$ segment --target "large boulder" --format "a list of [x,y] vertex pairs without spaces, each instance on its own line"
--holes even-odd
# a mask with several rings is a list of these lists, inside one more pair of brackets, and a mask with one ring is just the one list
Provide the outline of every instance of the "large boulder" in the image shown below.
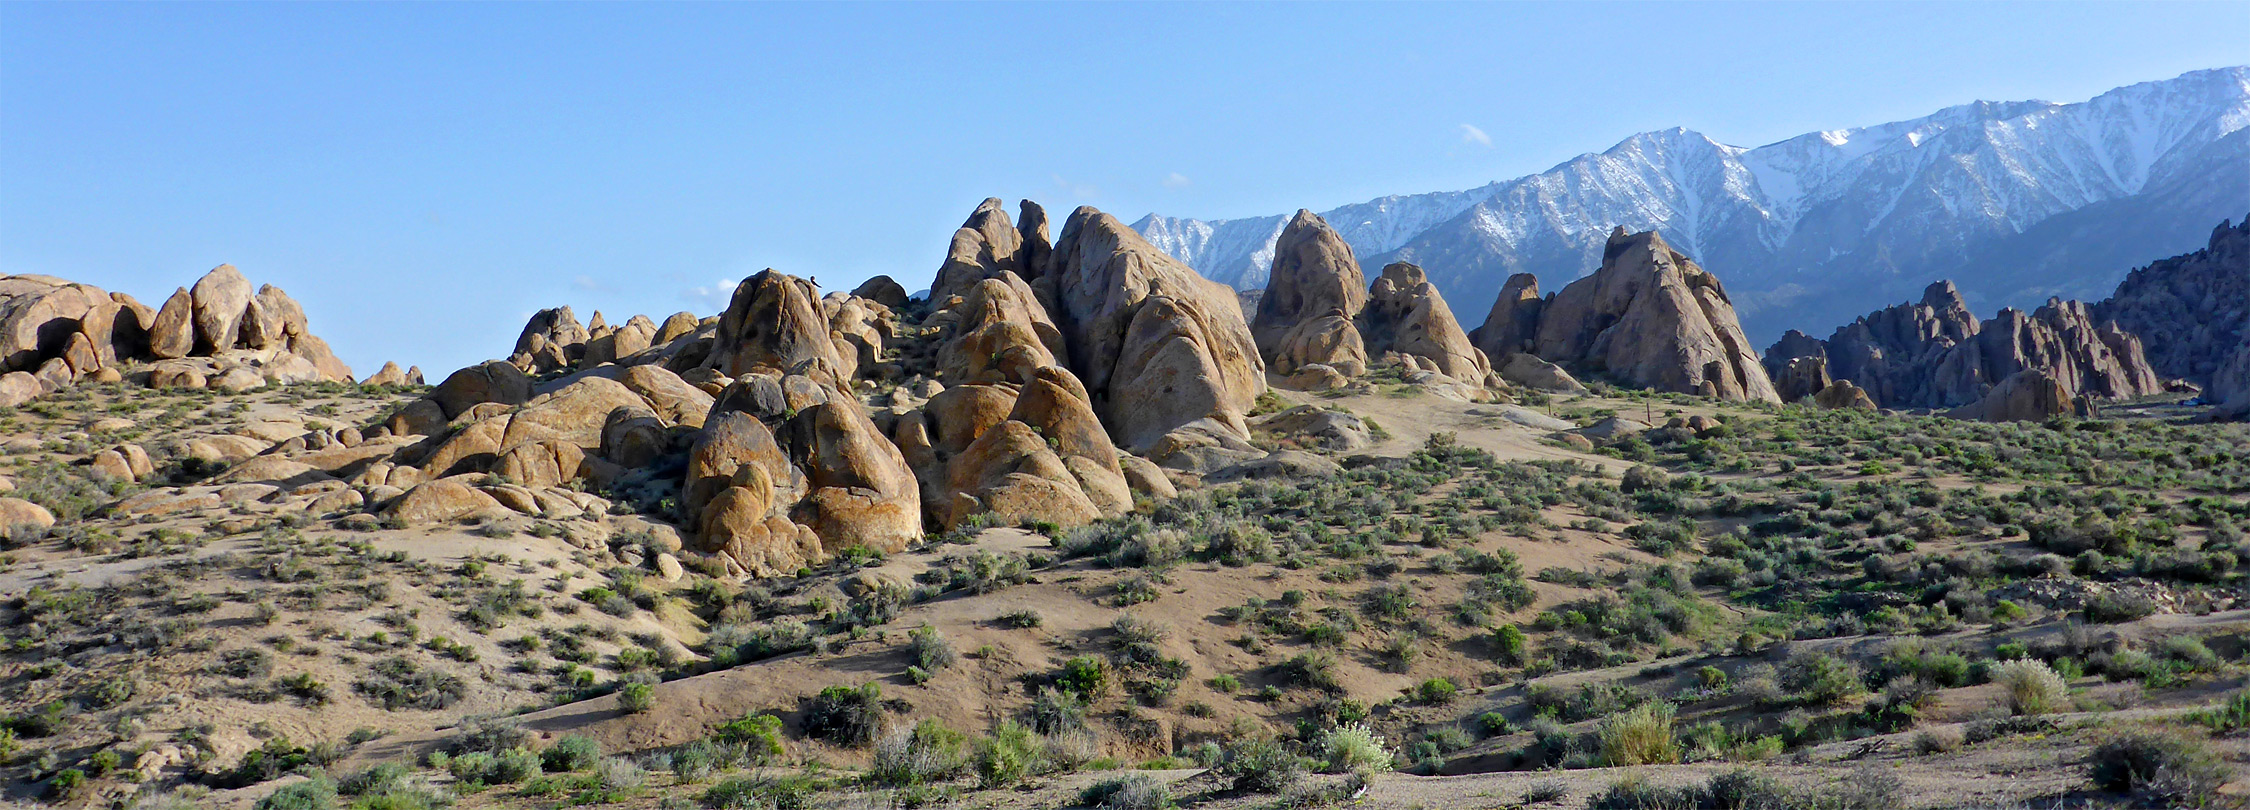
[[241,325],[253,299],[253,287],[231,264],[222,264],[210,271],[193,285],[190,291],[193,302],[193,319],[196,335],[197,354],[212,354],[236,348],[241,342]]
[[1308,364],[1324,364],[1352,377],[1365,372],[1369,361],[1364,341],[1353,321],[1368,304],[1365,278],[1348,243],[1322,219],[1308,210],[1300,210],[1279,235],[1267,286],[1258,300],[1250,331],[1269,369],[1285,376]]
[[1037,369],[1057,364],[1066,354],[1063,336],[1028,284],[1011,272],[1001,272],[995,277],[979,280],[967,288],[957,304],[949,308],[953,316],[937,352],[939,376],[948,385],[984,382],[1023,382],[1030,379]]
[[115,308],[109,294],[96,288],[46,276],[24,275],[0,276],[0,372],[35,370],[47,360],[62,353],[82,330],[85,320]]
[[1491,366],[1484,353],[1473,346],[1435,286],[1429,283],[1421,267],[1398,261],[1387,266],[1370,288],[1367,307],[1361,317],[1362,331],[1370,353],[1377,356],[1392,352],[1423,358],[1435,365],[1433,370],[1471,386],[1485,386],[1491,379]]
[[488,402],[510,405],[522,404],[531,398],[533,387],[531,380],[518,368],[506,362],[491,361],[483,364],[458,370],[441,382],[428,396],[442,409],[444,418],[449,420],[457,417],[475,405]]
[[1742,330],[1732,305],[1718,279],[1669,246],[1655,230],[1632,235],[1618,227],[1609,237],[1600,269],[1567,285],[1541,308],[1533,353],[1549,361],[1599,370],[1636,386],[1704,395],[1727,400],[1780,402],[1779,397]]
[[0,536],[24,526],[33,529],[44,529],[52,527],[57,522],[52,513],[43,506],[24,499],[12,497],[0,497]]
[[448,523],[469,518],[503,514],[507,508],[490,495],[458,479],[445,478],[421,483],[394,500],[384,510],[384,514],[406,525],[413,526]]
[[768,269],[746,279],[737,287],[726,311],[722,315],[706,366],[732,378],[755,372],[774,374],[804,373],[838,387],[850,379],[857,358],[837,350],[816,288],[811,282]]
[[1533,390],[1566,393],[1584,393],[1587,389],[1564,369],[1530,354],[1520,352],[1508,355],[1505,360],[1499,361],[1495,373],[1505,382]]
[[1055,288],[1055,315],[1070,354],[1069,366],[1084,383],[1101,418],[1116,443],[1133,450],[1154,446],[1170,433],[1193,424],[1240,440],[1248,436],[1243,416],[1264,389],[1264,366],[1231,289],[1208,280],[1151,244],[1120,221],[1089,206],[1074,210],[1055,246],[1048,273]]
[[585,356],[590,335],[588,328],[579,322],[569,306],[543,309],[533,314],[521,332],[509,361],[526,373],[541,373],[575,367]]
[[852,291],[853,296],[873,301],[894,310],[903,309],[909,300],[908,291],[888,275],[877,275],[870,278]]
[[148,330],[149,353],[157,359],[177,359],[189,356],[195,350],[195,334],[193,297],[185,287],[177,289],[158,310]]
[[2077,409],[2069,389],[2042,369],[2028,369],[2009,376],[1991,389],[1980,400],[1945,413],[1951,418],[1992,422],[2019,421],[2040,421],[2051,417],[2075,413]]

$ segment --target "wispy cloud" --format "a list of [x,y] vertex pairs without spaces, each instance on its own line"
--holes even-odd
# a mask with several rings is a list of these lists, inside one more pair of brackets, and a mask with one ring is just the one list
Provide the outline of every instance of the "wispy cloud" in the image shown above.
[[603,284],[589,275],[580,275],[575,277],[573,284],[581,290],[592,291],[602,291],[606,289],[606,285]]
[[1162,181],[1163,187],[1174,189],[1185,188],[1191,185],[1192,181],[1187,177],[1177,172],[1170,172]]
[[731,301],[737,282],[726,278],[720,278],[708,286],[695,287],[682,291],[681,298],[694,306],[696,312],[712,312],[723,310]]
[[1068,180],[1059,174],[1050,174],[1058,189],[1071,196],[1081,199],[1089,199],[1098,197],[1099,193],[1098,188],[1090,184],[1078,183]]
[[1471,124],[1464,123],[1459,125],[1462,142],[1466,144],[1475,144],[1487,147],[1492,147],[1492,140],[1486,132]]

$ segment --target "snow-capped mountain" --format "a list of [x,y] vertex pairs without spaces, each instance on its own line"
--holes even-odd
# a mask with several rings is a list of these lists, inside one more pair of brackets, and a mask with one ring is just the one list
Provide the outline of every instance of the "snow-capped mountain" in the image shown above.
[[[1908,121],[1812,133],[1757,148],[1730,146],[1684,128],[1635,135],[1602,153],[1582,155],[1542,173],[1464,191],[1386,197],[1322,212],[1372,272],[1393,259],[1420,263],[1472,326],[1510,273],[1535,272],[1548,292],[1595,268],[1610,228],[1655,229],[1724,280],[1752,335],[1762,340],[1794,327],[1819,334],[1866,311],[1908,298],[1932,280],[1951,277],[1978,310],[2035,304],[2050,295],[2099,299],[2132,266],[2195,248],[2216,222],[2250,211],[2250,67],[2232,67],[2123,87],[2080,103],[1975,102]],[[1150,215],[1134,225],[1154,243],[1211,277],[1242,289],[1263,287],[1284,216],[1208,221]]]

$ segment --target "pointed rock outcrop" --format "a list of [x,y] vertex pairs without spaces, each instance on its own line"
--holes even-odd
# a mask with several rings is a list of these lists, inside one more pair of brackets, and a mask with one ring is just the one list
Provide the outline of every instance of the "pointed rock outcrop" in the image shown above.
[[856,366],[856,355],[838,351],[817,288],[809,281],[767,269],[741,282],[721,318],[706,366],[732,378],[756,372],[776,375],[807,374],[825,384],[841,388],[848,383]]
[[1245,415],[1264,388],[1264,366],[1231,289],[1208,280],[1151,244],[1120,221],[1091,207],[1080,207],[1069,218],[1056,245],[1050,269],[1055,291],[1054,315],[1065,336],[1071,368],[1084,383],[1105,426],[1118,444],[1135,452],[1149,451],[1174,433],[1187,429],[1214,443],[1248,451]]
[[2141,339],[2149,363],[2161,378],[2184,379],[2199,385],[2216,385],[2219,371],[2245,347],[2250,347],[2250,214],[2239,223],[2223,222],[2214,229],[2204,249],[2152,263],[2129,273],[2109,298],[2091,307],[2096,319],[2113,323]]
[[1277,243],[1268,284],[1258,299],[1250,329],[1269,370],[1286,377],[1307,364],[1326,365],[1349,377],[1365,373],[1370,362],[1366,347],[1355,322],[1369,302],[1365,279],[1349,245],[1323,219],[1307,210],[1300,210],[1284,229]]
[[1025,275],[1021,257],[1022,235],[1015,224],[1009,221],[1003,200],[988,197],[954,234],[946,256],[931,287],[931,302],[941,303],[977,282],[1004,272],[1014,273],[1020,277]]
[[1604,372],[1631,385],[1742,401],[1780,401],[1756,353],[1750,348],[1731,303],[1716,277],[1670,247],[1655,231],[1631,234],[1619,227],[1610,236],[1599,271],[1568,284],[1542,306],[1532,353],[1550,361]]

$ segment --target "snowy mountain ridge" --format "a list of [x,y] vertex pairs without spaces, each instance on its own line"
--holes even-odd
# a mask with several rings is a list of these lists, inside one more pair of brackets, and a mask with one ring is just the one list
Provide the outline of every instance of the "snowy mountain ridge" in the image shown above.
[[[1836,321],[1902,299],[1935,278],[1953,277],[1979,308],[2036,302],[2051,294],[2101,293],[2133,264],[2193,248],[2213,224],[2250,208],[2250,67],[2233,67],[2121,87],[2082,102],[1977,102],[1945,108],[1925,117],[1858,128],[1814,132],[1755,148],[1734,147],[1681,127],[1630,136],[1604,152],[1581,155],[1541,173],[1463,191],[1385,197],[1322,212],[1372,269],[1392,259],[1421,263],[1471,323],[1511,272],[1536,272],[1550,290],[1598,265],[1600,247],[1612,226],[1661,230],[1670,242],[1725,278],[1755,337],[1770,338],[1786,327],[1825,330]],[[1207,221],[1151,214],[1134,225],[1152,242],[1215,279],[1245,290],[1262,286],[1286,215]],[[2090,241],[2083,245],[2047,245],[2055,238]]]

